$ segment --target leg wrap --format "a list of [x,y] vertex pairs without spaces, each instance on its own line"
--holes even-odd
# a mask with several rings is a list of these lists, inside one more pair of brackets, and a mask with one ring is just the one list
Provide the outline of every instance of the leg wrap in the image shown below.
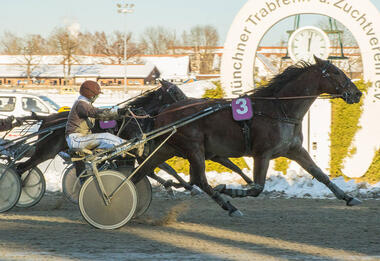
[[219,191],[219,192],[230,196],[234,198],[237,197],[245,197],[249,196],[256,197],[262,192],[264,187],[261,185],[253,183],[252,183],[247,186],[247,187],[242,189],[230,188],[227,185],[223,184],[217,186],[214,190]]
[[221,196],[221,195],[218,191],[214,191],[211,197],[212,197],[213,200],[225,210],[229,210],[227,206],[226,207],[226,202],[224,200]]

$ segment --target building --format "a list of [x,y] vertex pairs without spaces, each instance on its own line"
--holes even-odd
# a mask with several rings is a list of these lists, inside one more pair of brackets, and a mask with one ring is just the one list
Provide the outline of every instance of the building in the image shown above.
[[[10,64],[6,65],[0,63],[0,85],[9,85],[16,86],[32,84],[37,85],[78,85],[87,80],[92,80],[97,81],[106,86],[115,85],[124,85],[125,66],[121,65],[105,65],[101,64],[91,65],[80,65],[76,64],[71,66],[70,73],[64,73],[64,65],[45,64],[35,65],[31,68],[29,78],[27,75],[27,65]],[[160,73],[156,67],[150,63],[142,64],[127,65],[127,85],[133,85],[137,86],[154,84],[156,79],[160,77]]]
[[144,55],[139,57],[143,62],[154,64],[160,72],[160,77],[168,81],[179,83],[183,82],[189,79],[191,72],[190,59],[189,55]]
[[[124,86],[125,66],[118,63],[118,57],[100,55],[96,56],[92,55],[87,56],[81,55],[75,56],[68,72],[69,66],[61,64],[65,57],[61,55],[38,55],[27,57],[20,55],[0,55],[0,85],[16,86],[29,85],[78,85],[87,79],[95,80],[106,86]],[[127,67],[127,86],[138,86],[155,84],[158,78],[177,83],[181,83],[191,79],[203,80],[212,79],[219,79],[221,59],[223,52],[223,47],[185,47],[178,46],[168,51],[175,54],[157,55],[146,55],[130,58]],[[268,80],[285,68],[294,63],[287,56],[287,48],[279,46],[260,46],[256,56],[254,77],[256,81]],[[331,56],[336,57],[333,62],[341,68],[352,78],[360,78],[363,71],[359,47],[343,47],[343,57],[338,47],[331,47]],[[208,60],[207,64],[208,68],[204,73],[199,69],[203,68],[201,57],[207,53]]]

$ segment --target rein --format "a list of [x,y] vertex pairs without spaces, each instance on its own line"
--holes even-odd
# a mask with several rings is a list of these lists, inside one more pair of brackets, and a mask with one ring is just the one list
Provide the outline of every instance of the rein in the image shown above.
[[[324,95],[314,95],[296,96],[278,97],[255,97],[257,96],[250,97],[250,99],[263,100],[286,100],[305,99],[311,99],[315,98],[320,99],[333,99],[342,97],[342,95],[334,94],[328,94]],[[240,96],[241,97],[248,93],[252,92],[253,91],[249,91]]]
[[[250,99],[257,100],[287,100],[306,99],[311,99],[315,98],[324,99],[333,99],[338,98],[343,96],[341,95],[310,95],[308,96],[299,96],[279,97],[249,97]],[[157,116],[140,116],[144,118],[150,117],[153,118],[169,113],[181,110],[198,105],[203,104],[205,104],[209,102],[209,100],[205,101],[203,101],[191,104],[180,106],[180,107],[165,111],[156,115]],[[285,121],[293,123],[297,122],[297,125],[300,120],[296,119],[295,120],[288,118]],[[271,118],[278,120],[283,120],[280,118],[275,118],[267,116],[267,115],[256,113],[256,115],[261,116],[263,116]],[[224,99],[228,101],[232,99]],[[231,106],[229,103],[229,107]],[[251,92],[249,91],[250,92],[245,92],[247,93]]]
[[342,97],[342,95],[335,95],[329,94],[331,95],[318,95],[302,96],[298,96],[280,97],[251,97],[251,99],[264,100],[287,100],[304,99],[311,99],[315,98],[320,99],[333,99]]
[[119,103],[111,107],[115,107],[129,102],[130,101],[142,96],[143,96],[160,88],[162,86],[157,86],[159,87],[153,88],[151,89],[141,93],[141,94],[138,95],[130,98]]
[[[180,107],[165,111],[156,115],[157,116],[153,116],[152,118],[156,117],[172,112],[181,110],[191,107],[202,104],[205,104],[209,102],[210,101],[203,101],[199,102],[186,105],[180,106]],[[232,104],[229,104],[229,108],[231,105]]]

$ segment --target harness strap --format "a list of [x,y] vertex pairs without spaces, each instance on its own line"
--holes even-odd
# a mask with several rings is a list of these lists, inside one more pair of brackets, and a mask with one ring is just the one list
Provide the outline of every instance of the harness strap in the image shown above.
[[242,121],[239,121],[240,126],[241,126],[244,139],[245,153],[246,154],[250,154],[250,153],[252,150],[252,143],[251,134],[251,130],[250,126],[252,122],[252,119],[248,120]]
[[284,122],[292,124],[297,125],[301,124],[302,121],[300,119],[290,118],[279,118],[270,116],[265,114],[261,112],[254,112],[254,115],[263,117],[270,118],[270,119]]
[[[198,105],[210,103],[210,101],[206,100],[207,101],[202,101],[194,103],[192,103],[185,105],[169,110],[162,112],[155,116],[152,117],[157,117],[162,115],[165,114],[170,113],[175,111],[184,110],[186,108],[193,107]],[[230,107],[231,105],[229,102],[226,107]],[[214,104],[210,104],[210,107],[215,104],[214,102]],[[218,104],[217,102],[216,104]]]

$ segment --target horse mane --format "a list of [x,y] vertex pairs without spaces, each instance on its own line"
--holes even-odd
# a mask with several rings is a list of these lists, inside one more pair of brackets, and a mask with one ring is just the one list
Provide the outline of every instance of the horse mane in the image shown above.
[[253,97],[275,97],[278,92],[291,81],[295,79],[299,76],[306,71],[311,70],[309,69],[315,66],[315,65],[304,61],[300,61],[294,65],[287,67],[282,73],[278,74],[271,79],[268,84],[260,87],[253,90]]

